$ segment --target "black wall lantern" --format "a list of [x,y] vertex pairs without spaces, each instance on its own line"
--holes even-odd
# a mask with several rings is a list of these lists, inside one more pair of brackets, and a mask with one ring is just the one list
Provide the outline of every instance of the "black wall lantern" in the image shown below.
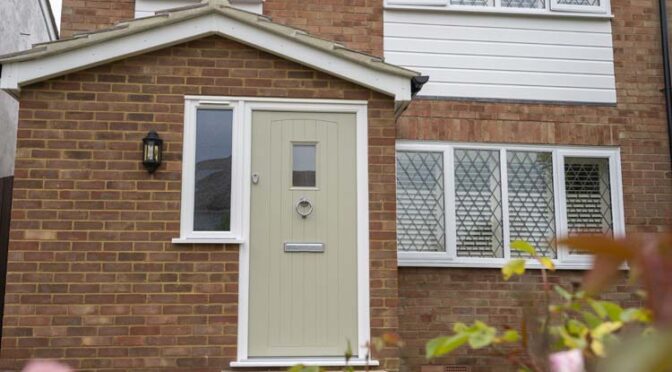
[[151,130],[143,140],[143,164],[150,174],[155,172],[161,164],[162,158],[162,149],[163,141],[154,130]]

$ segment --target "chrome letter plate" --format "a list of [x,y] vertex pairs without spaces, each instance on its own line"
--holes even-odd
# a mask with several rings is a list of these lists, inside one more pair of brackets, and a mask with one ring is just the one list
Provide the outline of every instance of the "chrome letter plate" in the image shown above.
[[284,251],[288,253],[323,253],[325,249],[325,245],[322,243],[290,243],[286,242],[284,245]]

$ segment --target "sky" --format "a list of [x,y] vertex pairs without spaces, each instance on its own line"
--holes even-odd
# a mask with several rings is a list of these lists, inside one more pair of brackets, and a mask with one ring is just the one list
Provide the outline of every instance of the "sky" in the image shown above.
[[62,0],[49,0],[51,4],[52,10],[53,11],[57,26],[60,31],[60,20],[61,16]]

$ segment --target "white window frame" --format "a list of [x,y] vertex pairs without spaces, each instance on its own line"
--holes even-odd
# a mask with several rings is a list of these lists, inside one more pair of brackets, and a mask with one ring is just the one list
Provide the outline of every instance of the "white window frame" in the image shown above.
[[[198,97],[185,97],[185,104],[182,168],[182,183],[180,233],[180,237],[172,240],[173,244],[201,244],[205,243],[224,244],[239,244],[243,242],[243,222],[244,218],[243,193],[243,179],[242,174],[244,163],[244,154],[243,150],[244,138],[244,119],[240,107],[242,103],[238,101],[214,100]],[[195,167],[197,114],[198,109],[231,110],[233,114],[232,123],[232,152],[231,175],[230,227],[229,231],[194,231]]]
[[592,17],[602,17],[606,16],[611,17],[610,6],[610,0],[600,0],[600,6],[586,6],[559,4],[557,0],[544,0],[545,3],[543,8],[529,8],[507,7],[501,6],[501,0],[493,0],[493,6],[463,5],[459,5],[451,4],[451,0],[385,0],[385,7],[389,9],[404,9],[458,11],[490,13],[526,14],[549,15],[587,16]]
[[[623,237],[625,233],[620,156],[620,149],[613,147],[546,146],[499,144],[482,144],[447,142],[409,141],[397,141],[396,151],[442,152],[444,161],[444,175],[446,243],[446,252],[418,252],[398,251],[398,266],[419,267],[450,267],[501,268],[510,258],[510,247],[508,201],[507,151],[551,152],[553,160],[553,175],[555,210],[556,237],[567,237],[567,214],[565,202],[565,185],[564,158],[569,157],[604,158],[609,160],[613,231],[614,237]],[[504,258],[457,257],[457,250],[455,204],[454,149],[483,150],[491,150],[500,151],[500,160],[503,234],[504,246]],[[593,256],[584,254],[571,254],[567,248],[559,245],[557,258],[553,260],[558,269],[588,269],[592,267]],[[537,261],[531,260],[527,263],[529,268],[541,268]]]
[[600,4],[597,6],[571,5],[567,4],[561,4],[556,0],[546,0],[550,8],[551,11],[571,12],[578,13],[607,13],[610,8],[609,5],[608,0],[599,0]]

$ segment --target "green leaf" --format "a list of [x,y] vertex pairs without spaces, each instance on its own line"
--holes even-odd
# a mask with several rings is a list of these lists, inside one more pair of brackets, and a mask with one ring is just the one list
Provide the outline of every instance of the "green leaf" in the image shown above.
[[582,338],[574,337],[570,335],[564,327],[554,327],[553,330],[560,336],[565,347],[572,349],[584,349],[586,345],[586,341]]
[[571,293],[570,293],[560,286],[556,285],[554,287],[555,292],[557,293],[563,298],[568,301],[572,299],[572,297]]
[[525,269],[526,261],[523,259],[515,259],[506,263],[504,267],[502,267],[502,272],[504,280],[508,280],[514,275],[521,275],[525,273]]
[[520,340],[520,335],[517,331],[513,330],[507,330],[501,338],[502,342],[508,342],[512,343],[516,342]]
[[555,271],[555,266],[553,262],[550,258],[546,257],[540,257],[536,260],[540,261],[538,262],[547,269],[553,271]]
[[526,253],[532,256],[536,256],[536,250],[532,245],[525,241],[520,240],[516,240],[510,243],[511,250],[512,249]]
[[600,339],[606,335],[614,332],[622,327],[623,323],[619,321],[620,322],[605,322],[601,324],[591,331],[590,333],[593,339]]
[[601,340],[595,339],[591,341],[591,349],[595,355],[602,357],[605,357],[606,355],[604,343]]
[[589,303],[599,318],[605,319],[608,315],[606,310],[603,305],[600,301],[592,300],[588,300]]
[[652,319],[652,314],[648,309],[638,308],[631,308],[624,310],[621,314],[620,320],[624,322],[629,322],[636,321],[644,323],[650,323]]
[[450,337],[439,337],[432,340],[427,343],[426,348],[426,358],[431,359],[445,355],[452,352],[459,347],[465,344],[469,339],[469,335],[465,333],[460,333]]
[[457,333],[467,332],[468,331],[468,327],[466,324],[459,322],[458,322],[454,324],[453,329],[454,332]]
[[469,335],[469,345],[474,349],[479,349],[491,345],[495,340],[496,332],[495,328],[489,327],[479,329],[479,330]]
[[348,338],[347,343],[347,349],[346,347],[345,357],[346,363],[350,361],[350,360],[353,356],[351,341]]
[[598,326],[602,323],[602,319],[601,319],[596,316],[591,312],[587,311],[583,311],[582,314],[584,320],[588,326],[588,327],[592,329]]
[[321,371],[320,367],[316,366],[311,366],[307,367],[303,365],[296,365],[289,369],[288,372],[319,372]]
[[587,333],[588,329],[583,323],[575,319],[571,319],[567,321],[567,325],[566,326],[567,330],[571,335],[576,336],[582,337]]
[[615,321],[620,321],[621,319],[621,315],[623,311],[622,307],[614,303],[606,301],[601,301],[604,308],[610,320]]

